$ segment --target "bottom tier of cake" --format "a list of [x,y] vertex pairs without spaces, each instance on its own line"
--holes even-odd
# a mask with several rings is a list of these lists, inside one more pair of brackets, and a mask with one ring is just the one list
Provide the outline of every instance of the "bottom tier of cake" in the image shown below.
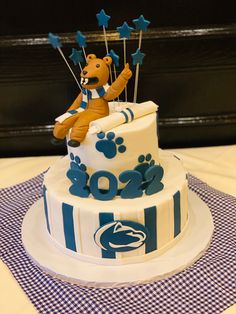
[[123,199],[118,196],[114,199],[109,201],[103,201],[97,200],[92,197],[86,198],[81,198],[70,194],[69,189],[71,183],[66,175],[70,161],[67,155],[52,166],[45,176],[44,185],[44,206],[48,232],[56,245],[65,253],[84,261],[107,265],[118,265],[142,262],[161,254],[175,244],[183,234],[188,222],[188,193],[186,173],[178,159],[171,154],[160,151],[160,158],[161,164],[164,169],[164,176],[162,180],[164,186],[163,190],[155,194],[133,199]]

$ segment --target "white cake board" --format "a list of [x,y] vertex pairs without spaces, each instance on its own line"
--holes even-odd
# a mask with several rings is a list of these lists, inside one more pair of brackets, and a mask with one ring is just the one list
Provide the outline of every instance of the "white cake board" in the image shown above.
[[62,254],[58,247],[54,244],[46,229],[46,224],[44,215],[43,200],[41,199],[32,206],[27,213],[24,219],[22,227],[22,238],[24,246],[27,252],[36,264],[41,268],[53,276],[69,282],[76,283],[84,286],[110,288],[147,283],[166,278],[176,273],[181,271],[192,264],[203,255],[210,243],[214,227],[212,217],[209,209],[205,203],[194,193],[190,191],[189,194],[190,205],[189,212],[189,221],[188,226],[182,238],[171,248],[160,256],[157,257],[143,263],[130,264],[119,266],[109,266],[94,264],[82,261],[66,254]]

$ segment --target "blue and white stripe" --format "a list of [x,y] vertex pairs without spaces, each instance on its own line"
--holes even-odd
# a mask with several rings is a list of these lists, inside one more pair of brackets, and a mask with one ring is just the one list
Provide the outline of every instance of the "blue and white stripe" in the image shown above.
[[134,114],[133,110],[131,108],[127,108],[119,112],[124,116],[125,120],[125,123],[128,123],[133,121],[135,117]]
[[85,110],[87,108],[88,102],[91,99],[95,99],[103,97],[107,90],[108,90],[109,86],[109,84],[107,84],[105,85],[95,89],[82,89],[82,104],[81,102],[80,108],[84,109]]
[[[175,238],[182,230],[184,226],[181,214],[181,192],[177,191],[172,198],[164,203],[159,207],[155,206],[140,208],[134,211],[127,211],[123,210],[111,212],[101,211],[96,213],[92,210],[75,207],[65,203],[60,203],[51,197],[49,200],[46,188],[44,188],[44,205],[47,228],[53,238],[68,249],[88,256],[107,259],[118,259],[139,256],[150,253],[157,250]],[[148,231],[148,236],[144,244],[138,248],[127,252],[113,252],[102,249],[94,242],[94,236],[97,230],[106,224],[117,220],[121,221],[126,220],[135,222],[143,225]],[[185,223],[187,218],[185,214]]]
[[76,250],[75,233],[74,228],[73,209],[73,206],[69,205],[70,204],[63,203],[62,206],[63,224],[64,233],[65,239],[65,243],[67,248],[73,251],[77,251]]

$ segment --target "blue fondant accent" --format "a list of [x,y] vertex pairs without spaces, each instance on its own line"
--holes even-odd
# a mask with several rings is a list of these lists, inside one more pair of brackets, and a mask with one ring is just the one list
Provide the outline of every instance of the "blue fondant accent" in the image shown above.
[[159,165],[155,165],[150,167],[146,170],[146,171],[144,175],[145,178],[149,183],[145,191],[146,195],[151,195],[160,191],[165,187],[161,181],[163,177],[164,173],[164,172],[163,168]]
[[87,46],[86,43],[86,39],[84,35],[81,33],[83,32],[77,31],[76,36],[76,40],[77,44],[81,47],[85,47],[84,48]]
[[84,101],[82,101],[80,105],[80,108],[85,109],[87,108],[87,103]]
[[144,155],[140,155],[138,158],[138,160],[140,163],[144,162],[145,158],[145,156]]
[[149,27],[150,21],[146,20],[143,15],[139,15],[141,16],[137,19],[133,19],[133,23],[135,24],[135,29],[140,31],[140,30],[144,31],[148,31],[147,30],[148,25]]
[[72,114],[72,115],[77,113],[77,110],[69,110],[68,113]]
[[48,207],[47,203],[46,192],[47,190],[45,186],[43,186],[43,192],[44,208],[46,220],[47,229],[49,233],[51,233],[50,231],[50,227],[48,213]]
[[105,133],[103,132],[101,132],[97,134],[97,136],[99,139],[103,139],[105,137]]
[[[95,199],[104,200],[110,200],[114,198],[116,196],[118,187],[118,183],[116,177],[111,173],[107,171],[101,170],[102,171],[98,171],[93,174],[90,179],[90,190]],[[102,193],[98,186],[99,180],[99,179],[103,177],[104,177],[108,179],[109,183],[109,188],[106,193]]]
[[87,89],[86,91],[88,99],[88,100],[92,99],[92,92],[91,91]]
[[69,192],[73,195],[75,195],[81,197],[86,198],[89,196],[90,192],[89,187],[88,189],[87,183],[89,176],[87,173],[79,169],[73,170],[74,169],[70,169],[67,173],[67,177],[71,180],[72,184],[70,188],[69,187]]
[[[108,190],[106,189],[99,189],[101,193],[107,193]],[[123,189],[118,189],[116,195],[119,196],[120,196],[120,194],[122,190]]]
[[116,138],[115,142],[117,145],[121,145],[124,141],[125,140],[121,137],[117,137],[119,138]]
[[111,17],[105,13],[105,12],[103,9],[99,12],[101,13],[96,14],[96,15],[98,22],[98,26],[104,26],[106,29],[108,26],[108,21],[109,21]]
[[150,159],[152,158],[152,156],[150,153],[146,155],[147,156],[141,155],[138,157],[138,162],[141,164],[139,164],[133,169],[139,171],[142,175],[143,176],[143,180],[147,180],[146,179],[144,175],[147,170],[150,166],[155,164],[155,161]]
[[73,217],[73,206],[70,205],[65,203],[62,203],[62,207],[63,223],[65,239],[66,247],[71,250],[76,251],[76,247],[74,230]]
[[[107,171],[98,171],[93,174],[90,179],[90,188],[88,185],[89,176],[87,172],[87,167],[82,163],[80,158],[72,153],[70,155],[71,160],[70,165],[70,169],[67,173],[67,177],[72,181],[72,185],[69,189],[70,193],[77,196],[87,198],[91,192],[95,198],[101,200],[112,200],[116,195],[120,195],[123,198],[130,199],[142,196],[144,190],[147,195],[159,192],[164,187],[161,181],[163,174],[163,168],[160,166],[151,166],[155,163],[154,160],[147,162],[152,157],[151,154],[144,155],[140,155],[138,159],[141,163],[136,166],[133,170],[128,170],[121,173],[119,179],[123,183],[128,183],[124,188],[118,190],[118,179],[111,173]],[[107,137],[111,139],[100,140],[96,143],[106,142],[111,143],[116,146],[118,142],[122,144],[123,140],[122,136],[112,140],[115,135],[113,132],[109,132]],[[100,177],[105,177],[109,182],[109,189],[102,189],[98,188]],[[114,148],[123,153],[126,149],[125,145],[120,145]],[[105,133],[100,133],[96,135],[101,138],[105,137]]]
[[79,156],[74,156],[73,152],[72,154],[71,152],[70,157],[72,161],[70,163],[70,169],[73,170],[78,170],[76,171],[83,170],[81,171],[86,172],[87,168],[82,162],[81,164],[81,160]]
[[130,112],[131,117],[131,121],[135,120],[134,119],[134,115],[133,111],[129,108],[126,108],[126,110]]
[[155,163],[155,161],[153,160],[150,161],[150,166],[153,166]]
[[106,212],[102,213],[100,211],[99,215],[99,219],[100,227],[110,222],[114,221],[114,217],[113,213]]
[[113,132],[108,132],[107,135],[107,139],[110,140],[114,139],[115,137],[115,133]]
[[84,164],[80,164],[80,169],[85,172],[87,169],[87,168]]
[[124,38],[129,39],[132,31],[134,30],[134,28],[129,26],[127,23],[128,22],[124,22],[122,26],[118,27],[117,28],[117,32],[119,33],[120,37],[120,38]]
[[101,140],[97,141],[96,146],[95,146],[98,151],[103,153],[106,158],[111,159],[115,157],[117,153],[117,150],[115,142],[112,142],[114,141],[103,139],[105,140]]
[[98,87],[96,90],[98,94],[100,97],[104,96],[105,92],[106,94],[106,89],[105,91],[104,87]]
[[142,51],[138,48],[135,53],[131,54],[133,62],[133,65],[137,65],[138,64],[142,65],[143,61],[143,59],[145,56],[145,54],[141,52]]
[[146,242],[146,246],[145,251],[147,253],[151,252],[157,249],[157,217],[156,206],[152,206],[152,207],[145,208],[144,211],[145,227],[148,229],[149,233],[149,237]]
[[76,50],[78,49],[72,48],[72,52],[70,56],[68,57],[73,61],[74,65],[80,64],[79,63],[84,61],[83,54],[84,53],[80,50],[81,51]]
[[115,64],[116,67],[120,66],[119,65],[119,57],[115,52],[113,49],[111,49],[109,55],[112,59],[114,64]]
[[181,218],[180,201],[180,192],[178,191],[173,195],[174,205],[174,237],[175,237],[180,233],[181,229]]
[[114,252],[126,252],[131,251],[138,248],[144,244],[147,240],[149,236],[149,233],[146,227],[139,223],[133,221],[121,220],[113,221],[101,226],[96,232],[94,236],[96,244],[105,250],[103,251]]
[[[114,221],[114,217],[113,213],[99,213],[99,219],[100,227],[110,222]],[[102,249],[102,257],[105,258],[114,258],[116,257],[115,252],[110,251]]]
[[85,62],[84,55],[82,50],[78,50],[78,62],[80,63]]
[[75,162],[79,164],[81,161],[80,157],[79,156],[75,156]]
[[62,46],[59,36],[55,35],[54,34],[50,32],[48,35],[48,41],[52,46],[55,49],[61,48]]
[[120,153],[124,153],[126,150],[126,146],[122,145],[118,147],[118,150]]
[[129,182],[127,184],[122,190],[120,194],[121,198],[130,199],[138,197],[141,197],[143,194],[143,192],[141,188],[142,182],[142,176],[140,172],[133,170],[129,170],[122,172],[119,177],[119,180],[123,183]]
[[70,164],[70,169],[73,170],[80,170],[80,166],[74,161],[73,160]]
[[150,153],[146,155],[146,161],[150,161],[152,157],[152,155]]
[[145,162],[141,163],[134,168],[134,170],[135,170],[141,173],[143,180],[145,180],[145,176],[144,175],[148,168],[149,168],[149,164],[150,163]]
[[128,119],[129,121],[128,116],[126,112],[122,110],[120,113],[122,113],[124,115],[125,119],[125,123],[128,123]]
[[119,143],[120,142],[123,142],[123,138],[119,137],[120,138],[115,139],[115,133],[113,132],[108,132],[105,139],[105,134],[103,133],[98,133],[97,136],[100,140],[98,141],[97,142],[95,146],[97,150],[98,151],[103,153],[106,158],[110,159],[114,158],[117,154],[117,146],[120,153],[124,153],[126,149],[126,148],[123,144],[122,147],[117,145],[117,139]]

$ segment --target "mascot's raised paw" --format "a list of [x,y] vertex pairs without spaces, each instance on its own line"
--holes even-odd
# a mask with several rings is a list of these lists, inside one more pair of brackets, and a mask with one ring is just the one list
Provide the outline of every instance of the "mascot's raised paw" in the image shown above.
[[121,73],[121,75],[122,75],[124,79],[129,80],[132,76],[132,72],[129,67],[129,65],[130,64],[126,63],[125,67]]

